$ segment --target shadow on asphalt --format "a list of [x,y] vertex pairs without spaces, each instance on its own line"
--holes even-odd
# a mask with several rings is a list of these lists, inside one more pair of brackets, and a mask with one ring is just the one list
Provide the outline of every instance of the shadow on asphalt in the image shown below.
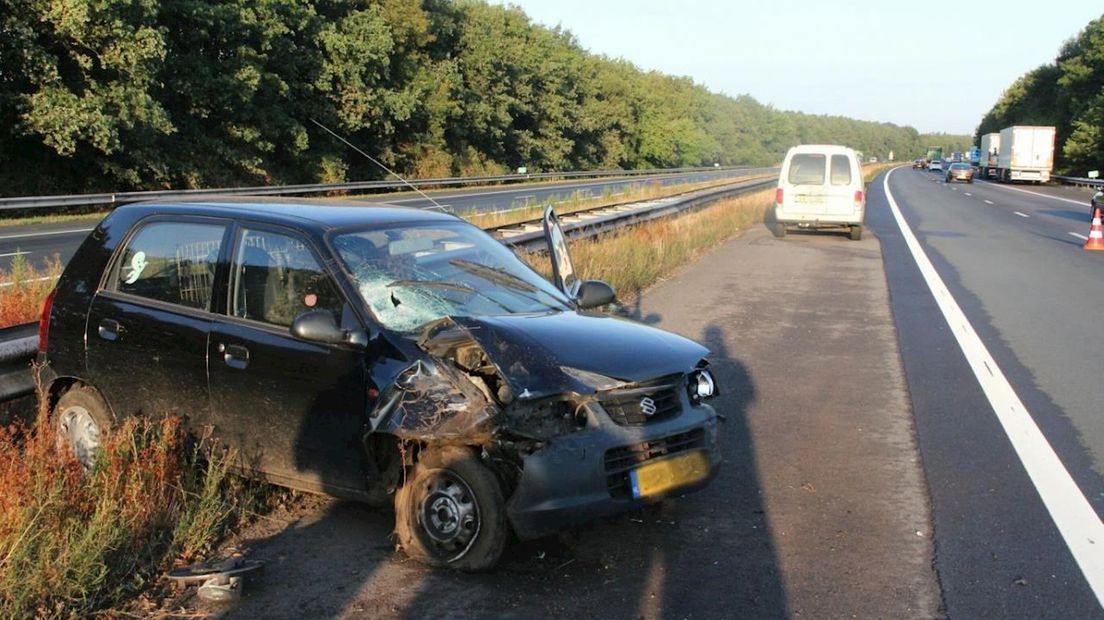
[[[310,617],[327,616],[480,618],[489,616],[674,617],[783,617],[788,614],[785,593],[762,499],[747,413],[758,393],[746,366],[726,347],[725,326],[709,325],[695,337],[711,350],[710,358],[721,392],[712,405],[727,418],[719,427],[724,466],[711,485],[694,494],[666,500],[640,510],[537,540],[511,543],[500,565],[492,572],[473,574],[424,568],[396,549],[392,535],[394,520],[392,511],[340,500],[319,500],[325,507],[303,517],[300,523],[248,544],[248,557],[266,562],[266,574],[243,600],[220,614],[229,617]],[[662,322],[659,314],[641,315],[639,301],[621,310],[622,315],[649,325]]]

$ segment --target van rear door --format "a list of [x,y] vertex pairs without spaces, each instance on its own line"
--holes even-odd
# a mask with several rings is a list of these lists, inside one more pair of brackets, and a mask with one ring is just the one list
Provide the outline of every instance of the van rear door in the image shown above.
[[797,153],[792,156],[786,182],[793,187],[793,206],[795,211],[805,215],[825,215],[829,196],[826,189],[825,180],[827,159],[824,153]]
[[856,178],[858,171],[851,157],[845,154],[831,154],[828,164],[828,181],[824,188],[827,198],[824,212],[828,215],[852,215],[856,209],[855,192],[861,185],[861,178]]

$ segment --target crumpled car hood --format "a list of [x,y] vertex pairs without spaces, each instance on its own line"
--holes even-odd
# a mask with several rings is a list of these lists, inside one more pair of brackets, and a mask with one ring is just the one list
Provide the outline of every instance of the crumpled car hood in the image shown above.
[[638,382],[692,370],[708,352],[706,348],[689,339],[635,322],[609,316],[561,312],[538,315],[512,315],[453,318],[455,324],[465,329],[497,367],[517,398],[535,398],[571,391],[585,393],[592,390],[561,370],[562,365],[629,382]]

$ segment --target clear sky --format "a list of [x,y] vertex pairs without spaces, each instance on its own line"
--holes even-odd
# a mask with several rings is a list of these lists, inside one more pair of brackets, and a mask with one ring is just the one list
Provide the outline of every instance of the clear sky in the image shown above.
[[747,94],[776,108],[909,125],[923,132],[970,134],[1007,86],[1024,73],[1055,58],[1062,44],[1104,13],[1104,1],[1089,0],[930,2],[823,0],[759,0],[751,4],[713,0],[491,0],[497,4],[514,4],[536,22],[569,30],[588,51],[630,61],[642,69],[688,76],[713,91],[732,95]]

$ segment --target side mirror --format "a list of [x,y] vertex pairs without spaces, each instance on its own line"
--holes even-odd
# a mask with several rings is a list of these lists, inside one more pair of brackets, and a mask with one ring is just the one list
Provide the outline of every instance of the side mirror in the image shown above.
[[587,280],[581,282],[576,299],[576,303],[580,309],[587,309],[599,307],[614,302],[616,297],[614,291],[610,285],[605,282],[598,280]]
[[307,341],[331,344],[350,344],[360,347],[366,347],[368,343],[368,334],[362,330],[343,331],[337,325],[331,313],[324,310],[311,310],[303,313],[296,317],[290,327],[290,332],[296,337]]

